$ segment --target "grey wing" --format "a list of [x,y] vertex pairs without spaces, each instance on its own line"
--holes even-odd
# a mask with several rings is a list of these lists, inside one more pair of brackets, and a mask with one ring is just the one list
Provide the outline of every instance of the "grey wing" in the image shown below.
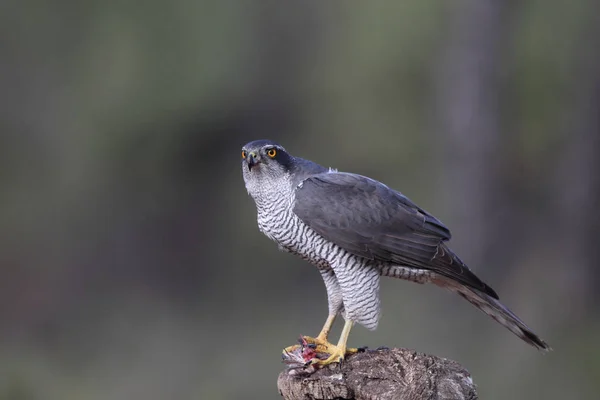
[[497,294],[471,272],[468,267],[443,243],[451,238],[450,231],[437,219],[413,203],[403,195],[372,179],[355,174],[329,172],[307,178],[297,187],[295,195],[294,213],[305,223],[322,236],[355,255],[374,260],[379,260],[420,269],[427,269],[483,292],[497,299]]

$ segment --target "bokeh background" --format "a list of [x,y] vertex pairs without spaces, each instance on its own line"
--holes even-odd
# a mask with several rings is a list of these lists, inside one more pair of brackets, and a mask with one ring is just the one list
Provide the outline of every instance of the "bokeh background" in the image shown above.
[[293,153],[332,167],[372,176],[399,190],[449,225],[453,232],[452,248],[486,281],[498,291],[502,299],[556,349],[546,356],[536,352],[462,299],[440,289],[387,279],[382,283],[383,319],[377,332],[354,328],[350,345],[406,347],[458,360],[472,373],[482,399],[587,399],[600,392],[600,245],[600,145],[600,6],[593,0],[496,1],[486,0],[364,2],[352,1],[74,1],[4,0],[0,6],[0,399],[276,399],[281,348],[294,343],[299,334],[317,334],[326,316],[326,293],[319,274],[311,265],[278,250],[256,227],[254,204],[245,191],[240,170],[240,146],[251,140],[271,137]]

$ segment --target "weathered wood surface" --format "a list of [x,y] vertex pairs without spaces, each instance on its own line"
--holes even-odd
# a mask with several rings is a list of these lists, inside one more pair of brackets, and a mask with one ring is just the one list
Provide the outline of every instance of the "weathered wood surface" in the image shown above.
[[340,399],[371,400],[380,399],[419,400],[432,399],[473,400],[478,398],[474,384],[468,371],[454,361],[405,349],[385,349],[358,353],[347,358],[341,365],[333,364],[306,376],[291,376],[286,369],[278,377],[278,388],[281,395],[287,400],[307,400]]

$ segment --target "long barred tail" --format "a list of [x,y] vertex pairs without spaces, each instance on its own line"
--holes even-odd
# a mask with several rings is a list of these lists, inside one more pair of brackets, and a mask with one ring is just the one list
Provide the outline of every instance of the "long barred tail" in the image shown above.
[[542,351],[546,352],[551,350],[550,346],[538,336],[521,320],[509,309],[497,300],[482,292],[460,285],[451,285],[450,289],[458,294],[486,314],[508,329],[524,341]]

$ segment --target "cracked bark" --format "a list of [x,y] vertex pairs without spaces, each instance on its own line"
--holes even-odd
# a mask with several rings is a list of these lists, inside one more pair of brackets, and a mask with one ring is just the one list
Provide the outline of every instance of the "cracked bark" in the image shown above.
[[474,384],[468,371],[455,361],[421,353],[406,349],[392,349],[386,350],[370,351],[349,356],[342,365],[333,364],[307,376],[291,376],[287,370],[280,373],[277,384],[280,394],[287,400],[355,399],[353,400],[390,399],[415,400],[434,399],[473,400],[478,398]]

